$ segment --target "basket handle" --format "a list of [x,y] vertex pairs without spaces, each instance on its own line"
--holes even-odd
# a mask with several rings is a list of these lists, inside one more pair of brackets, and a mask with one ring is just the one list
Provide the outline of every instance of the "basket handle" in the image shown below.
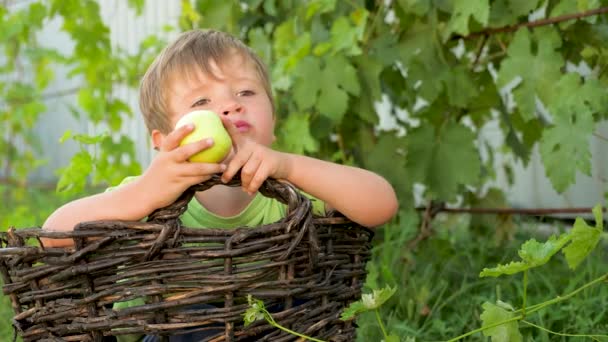
[[[317,236],[312,217],[312,205],[309,199],[296,190],[294,186],[289,183],[270,178],[262,183],[258,191],[265,196],[276,199],[288,206],[287,215],[280,221],[285,225],[287,233],[298,228],[298,233],[286,251],[279,259],[283,260],[287,258],[297,246],[307,233],[311,249],[311,261],[315,265],[319,249]],[[157,209],[148,216],[148,222],[157,222],[165,225],[155,242],[146,255],[145,259],[149,260],[157,254],[171,236],[175,237],[169,245],[174,245],[181,226],[180,217],[187,209],[189,203],[196,192],[206,190],[216,185],[222,185],[234,187],[241,186],[240,170],[228,183],[222,183],[221,174],[215,174],[208,180],[190,187],[173,203],[165,207]],[[232,236],[231,241],[237,243],[255,232],[248,230],[244,230]]]

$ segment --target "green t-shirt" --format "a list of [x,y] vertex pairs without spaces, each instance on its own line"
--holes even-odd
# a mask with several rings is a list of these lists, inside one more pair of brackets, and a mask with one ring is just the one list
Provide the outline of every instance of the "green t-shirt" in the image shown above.
[[[258,192],[254,198],[242,212],[234,216],[228,217],[219,216],[207,210],[194,196],[189,203],[187,210],[180,218],[184,226],[194,228],[225,228],[254,227],[266,224],[270,224],[278,221],[286,215],[287,207],[288,206],[275,199],[269,198]],[[321,215],[325,215],[325,206],[323,202],[303,192],[300,192],[311,200],[314,214]],[[143,299],[136,299],[130,301],[115,303],[113,309],[118,310],[132,306],[144,304]],[[131,342],[140,340],[142,336],[132,335],[119,335],[117,337],[119,342]],[[106,191],[110,191],[131,182],[138,177],[127,177],[117,186],[108,188]]]
[[[254,227],[266,224],[270,224],[278,221],[286,215],[287,207],[288,206],[275,199],[269,198],[258,192],[254,198],[242,212],[234,216],[228,217],[219,216],[209,211],[199,203],[194,196],[189,203],[187,210],[180,218],[184,226],[194,228],[227,228]],[[300,192],[312,201],[314,215],[325,215],[325,206],[323,202],[303,192]],[[110,191],[135,180],[138,177],[127,177],[117,186],[109,188],[105,191]]]

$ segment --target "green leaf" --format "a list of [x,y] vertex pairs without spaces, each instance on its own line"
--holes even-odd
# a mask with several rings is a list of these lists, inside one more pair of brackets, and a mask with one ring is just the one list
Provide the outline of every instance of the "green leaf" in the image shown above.
[[432,6],[433,0],[398,0],[397,3],[400,7],[402,11],[406,13],[410,13],[414,14],[418,16],[422,16],[426,15]]
[[319,81],[323,78],[319,59],[313,56],[309,56],[302,59],[297,65],[294,71],[294,76],[296,76],[296,80],[293,86],[293,96],[297,106],[301,110],[305,110],[315,105],[317,100],[317,97],[322,85]]
[[[483,336],[490,337],[492,342],[518,342],[523,341],[523,337],[520,333],[517,320],[499,325],[495,327],[483,330]],[[516,317],[515,313],[506,310],[497,305],[487,302],[486,302],[481,306],[484,310],[480,317],[482,321],[482,327],[490,326],[510,319]]]
[[484,268],[479,277],[485,277],[489,276],[493,277],[497,277],[501,275],[509,275],[521,272],[544,264],[564,246],[570,241],[571,237],[569,234],[563,234],[558,237],[552,235],[546,242],[541,243],[533,239],[526,241],[521,247],[518,253],[522,260],[517,262],[511,262],[507,264],[497,266],[493,268]]
[[310,132],[310,114],[301,114],[293,113],[288,116],[286,120],[282,125],[280,130],[281,134],[281,138],[280,142],[282,149],[297,154],[303,154],[307,152],[316,152],[318,149],[318,144]]
[[97,144],[109,138],[109,133],[105,132],[98,135],[76,134],[70,137],[74,140],[80,143],[87,145],[92,145]]
[[478,22],[484,26],[488,24],[490,9],[490,5],[488,0],[479,0],[475,1],[465,0],[453,0],[453,10],[452,15],[448,24],[448,29],[445,38],[448,38],[450,34],[454,32],[463,35],[469,35],[469,18],[473,17]]
[[382,341],[386,342],[399,342],[401,341],[399,337],[399,336],[392,334],[388,336]]
[[352,319],[359,314],[368,311],[365,307],[363,303],[360,301],[356,301],[352,303],[342,312],[340,319],[345,321],[351,319]]
[[380,81],[380,77],[383,67],[381,63],[367,56],[359,56],[355,58],[356,68],[360,71],[361,83],[361,88],[360,95],[354,98],[353,107],[357,109],[356,114],[363,120],[368,123],[375,124],[379,120],[374,108],[374,104],[376,101],[380,101],[382,95]]
[[66,130],[60,138],[59,141],[61,143],[63,143],[72,137],[72,131],[70,130]]
[[353,66],[343,55],[335,55],[326,57],[326,64],[323,73],[324,78],[323,81],[337,84],[343,89],[355,96],[359,95],[360,91],[360,87],[356,69]]
[[507,51],[507,57],[501,62],[497,84],[501,88],[517,79],[522,80],[513,91],[514,100],[526,122],[536,117],[536,100],[537,96],[545,105],[552,94],[555,85],[561,76],[561,69],[564,63],[563,58],[560,53],[556,50],[559,46],[559,37],[555,38],[556,32],[550,29],[544,30],[537,30],[537,40],[538,47],[535,55],[532,50],[532,41],[527,29],[518,29]]
[[69,165],[67,167],[57,170],[60,177],[56,186],[56,192],[72,193],[76,193],[84,189],[88,175],[93,171],[93,160],[90,154],[87,151],[83,150],[74,155],[71,160]]
[[599,110],[599,104],[606,95],[605,91],[591,89],[592,85],[580,86],[580,77],[576,74],[566,74],[553,88],[554,94],[549,109],[553,116],[553,126],[544,130],[540,143],[540,153],[548,176],[557,192],[564,192],[570,184],[574,183],[577,171],[587,175],[591,175],[591,155],[588,138],[592,135],[595,128],[595,124],[593,116],[595,110]]
[[362,51],[359,46],[360,34],[361,27],[353,26],[347,17],[341,16],[333,22],[331,30],[331,39],[334,52],[343,52],[348,55],[360,55]]
[[412,180],[420,182],[428,186],[429,190],[436,195],[438,199],[451,199],[457,192],[459,185],[473,184],[477,181],[480,173],[481,165],[478,151],[475,145],[475,136],[469,128],[455,123],[450,122],[445,124],[440,132],[436,133],[433,126],[424,124],[412,131],[407,137],[407,145],[406,168]]
[[393,186],[396,190],[401,202],[409,200],[411,194],[412,180],[407,171],[405,165],[404,153],[406,142],[404,137],[399,137],[391,132],[386,132],[374,137],[375,143],[364,140],[365,136],[362,136],[359,145],[361,145],[361,153],[364,159],[364,166],[369,169],[385,177]]
[[135,9],[136,13],[138,16],[142,14],[145,3],[145,0],[128,0],[129,7]]
[[260,57],[268,66],[271,62],[272,52],[272,43],[270,39],[263,29],[258,27],[259,28],[254,28],[249,31],[248,36],[249,41],[249,45]]
[[478,95],[478,91],[468,68],[464,66],[459,66],[446,72],[445,79],[446,91],[447,89],[449,103],[456,107],[465,108],[473,98]]
[[[569,14],[577,13],[579,10],[577,5],[577,1],[558,1],[551,11],[549,16],[554,17],[562,15]],[[573,20],[567,20],[559,23],[560,29],[566,29],[577,21]]]
[[571,243],[562,250],[566,258],[569,267],[574,270],[595,248],[600,240],[603,229],[603,210],[601,205],[596,205],[593,209],[596,224],[595,228],[590,226],[581,218],[577,218],[571,231],[572,239]]
[[306,17],[305,15],[306,20],[310,20],[313,16],[334,11],[336,4],[336,0],[313,0],[309,2],[306,11]]
[[509,0],[508,5],[509,9],[517,16],[526,16],[530,14],[534,10],[538,7],[540,0]]
[[247,297],[249,307],[247,309],[244,314],[244,324],[246,327],[258,320],[264,319],[264,314],[265,306],[262,300],[254,299],[249,293]]
[[197,15],[201,17],[198,22],[193,20],[194,23],[199,24],[203,27],[207,27],[225,30],[229,32],[237,32],[237,23],[240,12],[240,6],[234,6],[231,2],[208,0],[198,0],[196,3],[196,15],[190,14],[195,20]]
[[319,112],[323,115],[329,118],[336,123],[340,123],[348,107],[348,96],[346,92],[338,87],[336,84],[324,80],[321,84],[321,90],[317,105]]
[[348,320],[354,318],[358,314],[368,311],[377,309],[385,303],[389,299],[393,296],[397,289],[398,288],[388,286],[382,289],[375,289],[371,294],[369,293],[362,294],[361,300],[351,303],[343,312],[341,316],[341,320]]

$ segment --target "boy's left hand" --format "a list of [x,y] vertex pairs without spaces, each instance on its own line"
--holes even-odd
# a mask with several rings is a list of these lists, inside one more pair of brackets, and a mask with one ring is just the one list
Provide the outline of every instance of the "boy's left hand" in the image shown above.
[[226,117],[222,116],[221,118],[233,142],[234,154],[228,163],[226,170],[222,173],[222,182],[229,182],[240,169],[241,171],[241,181],[243,190],[250,194],[255,193],[267,178],[283,179],[287,178],[288,170],[288,155],[274,150],[240,133],[233,123]]

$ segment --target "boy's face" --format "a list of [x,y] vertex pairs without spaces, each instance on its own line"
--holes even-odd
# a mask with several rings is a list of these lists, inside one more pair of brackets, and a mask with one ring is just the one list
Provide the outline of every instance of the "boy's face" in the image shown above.
[[[168,82],[167,102],[168,114],[172,128],[182,116],[191,111],[204,109],[213,111],[219,115],[227,116],[238,129],[240,133],[248,136],[260,144],[270,146],[274,140],[274,116],[270,99],[259,76],[253,63],[237,54],[219,64],[214,61],[210,61],[211,75],[206,74],[197,68],[193,68],[188,75],[172,75]],[[155,138],[153,133],[154,146],[163,141]]]

